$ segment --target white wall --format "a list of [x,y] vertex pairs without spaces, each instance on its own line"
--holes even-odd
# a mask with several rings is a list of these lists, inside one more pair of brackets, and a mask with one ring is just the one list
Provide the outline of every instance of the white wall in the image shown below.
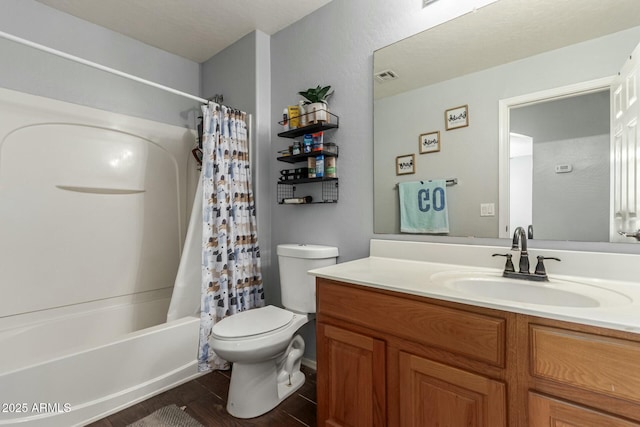
[[509,180],[510,188],[509,198],[510,208],[509,210],[510,230],[515,230],[518,226],[522,226],[526,227],[534,223],[532,215],[533,209],[533,193],[532,189],[533,185],[533,155],[524,155],[519,156],[511,157],[509,166],[510,174]]

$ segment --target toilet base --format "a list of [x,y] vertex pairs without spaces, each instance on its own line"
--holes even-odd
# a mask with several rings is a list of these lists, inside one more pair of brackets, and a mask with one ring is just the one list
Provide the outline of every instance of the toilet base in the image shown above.
[[237,418],[254,418],[272,410],[304,384],[305,376],[300,370],[300,363],[305,345],[300,336],[296,336],[291,342],[286,352],[279,358],[257,363],[245,363],[237,362],[233,363],[227,406],[227,412]]

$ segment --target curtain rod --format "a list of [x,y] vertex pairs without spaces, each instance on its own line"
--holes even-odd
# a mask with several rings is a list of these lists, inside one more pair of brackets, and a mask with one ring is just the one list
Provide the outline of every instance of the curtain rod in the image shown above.
[[201,103],[208,104],[209,100],[174,89],[136,76],[90,61],[84,59],[34,42],[0,31],[0,37],[12,41],[73,61],[85,65],[122,77],[150,86],[178,95],[198,101]]

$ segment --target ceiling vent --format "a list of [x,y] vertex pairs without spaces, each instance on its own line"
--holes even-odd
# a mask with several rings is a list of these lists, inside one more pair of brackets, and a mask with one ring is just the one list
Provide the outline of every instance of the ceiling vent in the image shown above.
[[422,7],[424,8],[431,4],[432,3],[433,3],[438,0],[423,0],[423,5]]
[[384,83],[398,78],[398,74],[390,69],[386,69],[388,70],[381,71],[375,74],[374,75],[375,79],[380,83]]

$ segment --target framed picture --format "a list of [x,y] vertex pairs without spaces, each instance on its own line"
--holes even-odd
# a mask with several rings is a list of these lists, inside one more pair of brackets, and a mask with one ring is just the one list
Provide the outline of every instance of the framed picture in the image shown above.
[[469,125],[469,118],[468,105],[465,105],[445,110],[445,118],[446,130],[450,130],[458,128],[465,127]]
[[424,133],[419,135],[419,150],[420,154],[431,153],[440,151],[440,134],[439,130],[434,132]]
[[406,155],[396,156],[396,175],[413,174],[415,173],[415,154],[410,154]]

